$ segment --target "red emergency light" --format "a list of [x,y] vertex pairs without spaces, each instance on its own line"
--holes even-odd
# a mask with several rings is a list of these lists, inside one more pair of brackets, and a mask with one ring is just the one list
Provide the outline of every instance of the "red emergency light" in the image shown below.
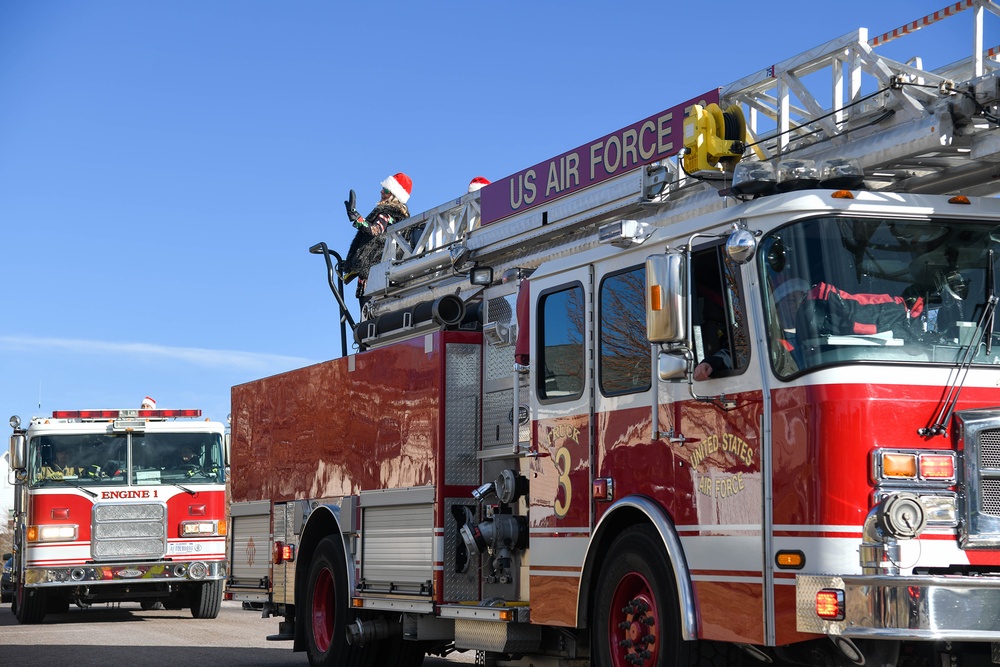
[[54,410],[51,418],[60,419],[108,419],[131,418],[164,418],[187,417],[201,417],[203,412],[199,409],[141,409],[137,410],[101,409],[94,409],[90,410]]
[[139,409],[137,416],[141,418],[156,418],[179,417],[201,417],[203,412],[199,409]]
[[117,418],[119,414],[119,410],[74,410],[70,411],[64,410],[55,410],[52,414],[52,418],[61,419],[112,419]]

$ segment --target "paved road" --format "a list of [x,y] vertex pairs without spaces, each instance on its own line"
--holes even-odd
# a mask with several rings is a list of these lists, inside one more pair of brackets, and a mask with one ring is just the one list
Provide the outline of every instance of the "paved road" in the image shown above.
[[[194,664],[199,667],[234,666],[306,667],[308,663],[304,653],[292,653],[290,642],[267,642],[265,636],[277,632],[277,619],[262,619],[259,611],[245,611],[237,602],[224,602],[219,618],[211,620],[194,620],[188,611],[142,611],[137,603],[124,603],[120,606],[97,605],[85,611],[73,606],[67,614],[49,615],[41,625],[20,626],[7,604],[0,606],[0,665],[57,667],[183,667]],[[455,653],[447,659],[427,657],[424,667],[453,667],[457,664],[474,664],[474,653]]]

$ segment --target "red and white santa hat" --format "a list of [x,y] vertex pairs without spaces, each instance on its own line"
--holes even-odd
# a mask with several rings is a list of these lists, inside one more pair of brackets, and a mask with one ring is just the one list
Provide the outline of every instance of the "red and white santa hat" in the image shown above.
[[148,396],[146,396],[143,400],[141,404],[141,409],[156,409],[156,403],[154,399]]
[[388,177],[381,182],[381,186],[386,189],[400,201],[405,204],[409,199],[412,189],[412,180],[405,174],[401,172]]
[[480,176],[475,176],[470,182],[468,188],[468,192],[474,192],[490,184],[490,181],[484,177]]

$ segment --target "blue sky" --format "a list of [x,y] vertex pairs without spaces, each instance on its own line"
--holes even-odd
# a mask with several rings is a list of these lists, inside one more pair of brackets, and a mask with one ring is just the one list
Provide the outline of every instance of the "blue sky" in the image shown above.
[[[319,240],[344,253],[353,235],[342,206],[349,189],[355,188],[363,215],[375,204],[380,180],[400,170],[413,178],[412,213],[432,208],[463,194],[471,177],[500,178],[863,26],[876,35],[946,6],[945,0],[808,2],[804,1],[687,3],[561,1],[464,3],[213,0],[195,2],[2,0],[0,4],[0,226],[3,242],[0,332],[0,416],[46,414],[55,408],[136,407],[147,393],[162,407],[197,407],[214,419],[226,419],[231,385],[339,356],[338,318],[322,259],[307,252]],[[879,50],[900,60],[923,55],[925,68],[944,65],[971,53],[972,12],[967,12]],[[987,30],[987,47],[1000,44],[1000,30]]]

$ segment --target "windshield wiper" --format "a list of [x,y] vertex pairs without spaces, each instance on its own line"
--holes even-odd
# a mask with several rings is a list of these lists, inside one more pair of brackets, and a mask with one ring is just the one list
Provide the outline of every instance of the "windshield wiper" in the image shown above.
[[191,495],[195,495],[198,493],[176,482],[171,482],[169,483],[179,488],[185,492]]
[[932,437],[938,435],[947,435],[947,425],[950,421],[969,370],[983,338],[987,326],[992,327],[992,320],[998,299],[995,294],[990,294],[987,299],[982,316],[974,333],[965,351],[959,366],[954,372],[953,379],[949,382],[945,396],[942,402],[941,409],[930,426],[918,428],[918,434],[924,437]]
[[64,478],[57,479],[55,478],[50,478],[46,481],[54,482],[55,481],[66,483],[86,493],[92,497],[96,498],[98,494],[84,487],[70,481]]

